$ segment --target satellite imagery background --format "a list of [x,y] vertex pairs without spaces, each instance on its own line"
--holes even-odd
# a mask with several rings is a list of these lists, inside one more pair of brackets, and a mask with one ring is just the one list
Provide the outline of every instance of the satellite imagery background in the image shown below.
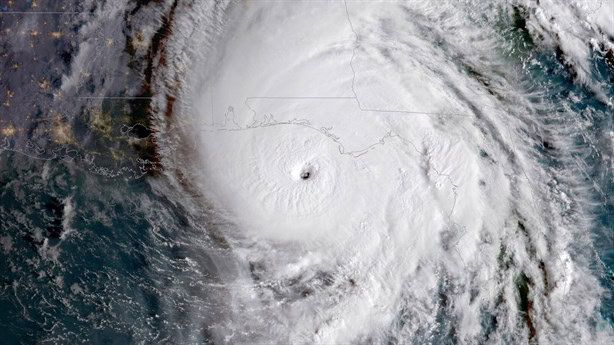
[[57,0],[0,0],[0,344],[613,344],[614,337],[614,0]]

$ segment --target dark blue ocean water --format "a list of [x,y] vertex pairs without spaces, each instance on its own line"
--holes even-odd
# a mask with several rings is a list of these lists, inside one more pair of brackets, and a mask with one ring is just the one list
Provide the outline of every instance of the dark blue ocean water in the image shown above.
[[[167,199],[152,192],[146,178],[127,182],[100,177],[80,168],[78,164],[37,160],[17,153],[3,152],[0,156],[0,227],[3,246],[0,246],[0,311],[0,344],[63,343],[128,344],[142,342],[151,343],[187,329],[202,329],[203,318],[190,314],[191,306],[206,305],[211,292],[198,283],[207,283],[215,269],[209,269],[206,255],[199,256],[190,246],[207,247],[200,243],[186,244],[185,238],[195,238],[199,229],[189,225],[183,210]],[[187,254],[198,263],[200,273],[183,274],[191,268],[186,258]],[[67,199],[75,210],[73,216],[65,213]],[[194,343],[196,339],[185,339],[184,343]]]
[[[556,175],[556,171],[564,171],[564,175],[577,176],[578,197],[586,214],[581,217],[590,219],[590,227],[576,249],[589,257],[591,269],[600,282],[605,291],[600,311],[602,318],[614,326],[614,157],[613,153],[614,147],[614,109],[605,101],[614,102],[614,59],[605,51],[592,50],[590,58],[591,69],[586,82],[579,81],[576,72],[558,47],[544,49],[537,47],[527,28],[527,22],[515,7],[511,22],[504,22],[501,35],[509,42],[510,56],[524,65],[522,79],[529,94],[534,93],[533,101],[536,109],[526,120],[537,123],[551,133],[533,133],[536,137],[534,149],[541,164]],[[568,138],[572,144],[568,147],[555,147],[548,136]],[[587,241],[592,252],[587,255]],[[600,97],[596,92],[603,92],[605,97]]]
[[[614,129],[614,110],[598,98],[595,92],[585,84],[574,82],[574,74],[569,68],[562,64],[555,54],[542,53],[531,55],[546,68],[532,68],[527,71],[528,78],[535,83],[535,87],[543,92],[544,98],[539,101],[549,105],[545,110],[537,113],[538,119],[552,128],[561,130],[553,135],[564,135],[572,139],[574,146],[562,149],[569,152],[556,153],[559,159],[552,157],[546,149],[540,148],[544,157],[544,163],[552,166],[556,169],[564,169],[576,174],[583,188],[582,196],[586,198],[588,217],[592,220],[588,235],[594,248],[592,259],[592,269],[606,291],[601,308],[601,315],[614,325],[614,175],[611,149],[612,142],[608,139]],[[612,102],[614,99],[614,66],[608,64],[600,53],[594,51],[591,59],[592,79]]]

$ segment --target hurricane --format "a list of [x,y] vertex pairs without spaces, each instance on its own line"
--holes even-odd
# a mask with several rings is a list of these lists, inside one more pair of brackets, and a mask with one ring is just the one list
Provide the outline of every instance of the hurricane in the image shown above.
[[[75,285],[49,280],[57,291],[50,299],[61,301],[63,292],[73,296],[40,317],[59,318],[37,335],[37,342],[200,344],[611,344],[614,339],[614,261],[612,239],[614,227],[614,2],[610,0],[555,1],[551,0],[264,1],[172,1],[138,4],[109,1],[93,9],[91,17],[102,21],[114,11],[146,17],[137,40],[127,41],[123,54],[140,55],[140,96],[147,99],[144,116],[115,125],[121,135],[138,144],[140,176],[122,179],[122,173],[83,178],[96,189],[82,195],[65,188],[69,196],[56,203],[62,214],[57,242],[46,242],[40,232],[35,266],[46,262],[66,280],[80,259],[62,246],[99,238],[100,248],[83,250],[97,258]],[[85,57],[73,59],[60,87],[81,96],[74,80],[93,51],[80,48]],[[18,298],[20,283],[6,283],[0,298],[12,299],[16,314],[35,308]],[[8,234],[1,238],[8,259],[16,240]],[[89,176],[85,163],[65,163]],[[103,59],[103,69],[114,70],[113,60]],[[85,230],[99,224],[110,230]],[[66,308],[69,318],[56,317]]]

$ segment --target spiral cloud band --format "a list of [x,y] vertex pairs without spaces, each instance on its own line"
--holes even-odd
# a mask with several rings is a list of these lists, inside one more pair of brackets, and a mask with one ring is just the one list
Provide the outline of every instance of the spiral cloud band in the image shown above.
[[[210,330],[222,343],[361,344],[490,343],[608,343],[613,330],[596,319],[603,290],[579,253],[591,252],[588,242],[574,242],[590,220],[564,213],[572,207],[581,215],[583,193],[576,178],[544,167],[538,138],[530,133],[548,133],[559,148],[571,147],[566,138],[534,118],[549,106],[523,73],[523,67],[540,65],[540,61],[523,57],[523,43],[506,41],[501,8],[489,1],[420,1],[394,2],[312,1],[250,1],[231,3],[195,2],[178,6],[169,48],[173,59],[158,81],[160,90],[171,90],[177,99],[171,117],[160,115],[159,143],[170,146],[164,158],[169,166],[183,160],[189,161],[190,190],[196,190],[214,211],[229,254],[216,259],[219,266],[232,264],[237,269],[223,278],[229,297],[226,314]],[[516,1],[528,12],[526,30],[546,48],[558,44],[576,78],[612,109],[606,91],[589,79],[587,41],[607,46],[613,20],[601,13],[614,9],[611,1],[583,3]],[[168,107],[168,99],[159,98],[160,108]]]

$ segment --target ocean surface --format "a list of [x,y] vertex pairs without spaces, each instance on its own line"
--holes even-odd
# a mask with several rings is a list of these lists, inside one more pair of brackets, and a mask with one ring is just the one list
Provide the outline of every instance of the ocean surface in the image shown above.
[[598,1],[132,1],[112,0],[46,3],[35,1],[0,3],[0,307],[0,344],[612,344],[614,331],[614,1]]

